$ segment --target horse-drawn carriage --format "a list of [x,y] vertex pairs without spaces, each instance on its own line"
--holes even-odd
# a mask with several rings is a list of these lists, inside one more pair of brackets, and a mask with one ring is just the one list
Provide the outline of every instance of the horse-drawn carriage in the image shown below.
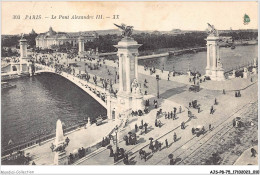
[[189,87],[189,91],[195,92],[199,92],[200,88],[200,86],[198,85],[192,85]]
[[198,138],[200,135],[205,133],[205,129],[204,126],[198,125],[200,126],[195,127],[197,128],[192,128],[192,132],[194,135],[195,133]]

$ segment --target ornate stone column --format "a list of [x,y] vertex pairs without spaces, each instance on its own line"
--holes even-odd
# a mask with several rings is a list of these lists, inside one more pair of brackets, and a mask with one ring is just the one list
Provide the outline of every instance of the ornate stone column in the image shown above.
[[[119,92],[123,91],[123,65],[121,64],[119,64],[119,73],[118,71],[119,77]],[[118,54],[119,62],[120,63],[122,63],[123,57],[125,55],[121,54]]]
[[85,54],[84,43],[84,37],[80,36],[78,39],[78,41],[79,53],[78,51],[79,56],[83,56],[84,52]]
[[140,54],[137,53],[133,55],[135,58],[135,77],[139,83],[138,74],[138,55]]
[[27,41],[24,37],[23,35],[22,38],[20,40],[20,61],[21,61],[27,58]]
[[[206,72],[206,76],[210,76],[211,80],[216,81],[220,81],[225,80],[224,74],[224,70],[221,63],[219,53],[219,37],[218,32],[214,27],[213,25],[208,24],[210,29],[209,30],[209,35],[206,40],[207,42],[207,63]],[[212,64],[211,65],[209,64],[210,60]]]
[[[134,39],[130,37],[131,33],[127,34],[126,31],[123,31],[123,39],[114,47],[118,48],[118,52],[117,54],[119,58],[119,90],[117,94],[117,103],[112,105],[116,106],[116,117],[120,117],[122,118],[127,117],[131,114],[132,110],[136,110],[137,108],[143,110],[142,108],[143,100],[143,96],[141,93],[135,93],[137,89],[140,92],[140,87],[139,87],[137,82],[138,76],[138,61],[137,57],[138,53],[138,48],[142,45],[137,43]],[[111,106],[111,109],[115,107]],[[129,27],[131,26],[126,26]],[[132,88],[132,93],[131,91]]]

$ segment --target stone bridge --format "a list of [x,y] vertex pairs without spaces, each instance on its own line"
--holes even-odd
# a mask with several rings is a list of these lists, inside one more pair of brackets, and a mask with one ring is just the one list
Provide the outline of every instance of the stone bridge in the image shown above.
[[111,116],[113,112],[111,110],[111,102],[115,102],[116,101],[116,97],[107,90],[101,87],[86,81],[86,80],[80,78],[68,73],[64,72],[56,72],[54,68],[39,64],[35,64],[35,75],[42,73],[53,73],[59,75],[78,86],[80,88],[87,93],[98,102],[105,108],[107,109],[107,114],[108,118],[113,119],[115,118]]

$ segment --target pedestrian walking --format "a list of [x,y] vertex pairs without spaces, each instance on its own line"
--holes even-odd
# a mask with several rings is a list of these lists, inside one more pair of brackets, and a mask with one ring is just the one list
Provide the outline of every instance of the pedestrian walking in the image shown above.
[[179,109],[179,113],[183,112],[182,111],[182,107],[180,105]]
[[198,113],[200,113],[200,107],[196,108],[198,109]]
[[154,105],[156,109],[158,106],[158,104],[156,100]]
[[176,114],[177,109],[178,108],[174,107],[174,114]]
[[209,124],[209,131],[211,131],[212,127],[211,129],[211,124]]
[[177,136],[175,132],[174,131],[173,140],[175,143],[177,140]]
[[225,92],[225,89],[223,89],[223,94],[227,94]]
[[166,147],[167,149],[169,145],[168,144],[168,140],[166,139],[165,141]]
[[251,148],[251,153],[252,153],[251,157],[256,157],[257,152],[256,151],[254,148]]
[[213,106],[211,106],[210,113],[211,114],[213,114],[214,110]]
[[195,129],[193,127],[192,129],[192,133],[194,136],[195,132]]
[[215,98],[214,106],[215,105],[217,105],[217,99]]
[[145,130],[145,135],[147,132],[147,128],[148,124],[146,123],[144,124]]
[[181,124],[181,129],[185,129],[185,123],[183,121]]
[[54,149],[54,147],[55,147],[53,143],[52,142],[50,149],[51,147],[52,153]]
[[138,127],[136,123],[135,125],[135,132],[139,131],[138,130]]

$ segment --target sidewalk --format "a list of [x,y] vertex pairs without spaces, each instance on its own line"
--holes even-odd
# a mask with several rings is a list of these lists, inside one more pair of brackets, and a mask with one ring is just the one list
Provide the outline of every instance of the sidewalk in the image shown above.
[[[158,109],[154,109],[152,110],[147,114],[143,116],[139,117],[133,117],[129,119],[130,124],[126,127],[124,131],[118,135],[119,140],[121,140],[118,144],[119,147],[124,149],[131,154],[132,153],[136,151],[150,143],[149,137],[150,138],[151,137],[155,139],[175,129],[176,128],[180,127],[181,122],[186,122],[188,119],[186,111],[183,111],[183,112],[179,114],[177,112],[177,117],[179,118],[175,120],[171,119],[165,119],[163,115],[160,119],[163,125],[161,128],[155,126],[156,113],[159,109],[158,107]],[[114,164],[114,159],[110,157],[109,156],[109,151],[108,149],[106,150],[101,152],[97,155],[80,163],[80,165],[110,165]],[[130,145],[126,146],[124,141],[122,141],[122,139],[124,135],[128,135],[128,132],[136,133],[134,127],[136,123],[139,127],[141,123],[141,119],[142,120],[147,123],[148,123],[148,130],[147,134],[140,134],[140,130],[138,130],[137,135],[138,144],[136,145]],[[160,109],[161,107],[164,111],[171,111],[173,106],[177,107],[181,106],[180,105],[171,101],[165,100],[161,105]],[[113,148],[114,151],[116,147],[116,146],[112,144]],[[184,108],[183,105],[182,108]]]
[[258,165],[258,146],[253,146],[255,147],[251,147],[255,149],[257,153],[256,157],[251,157],[252,153],[251,152],[251,148],[249,148],[245,151],[242,154],[237,160],[234,164],[235,165]]
[[[175,131],[181,139],[175,143],[173,143],[172,138],[172,134],[169,134],[160,139],[162,143],[166,138],[170,144],[169,148],[165,148],[163,145],[163,150],[158,152],[159,153],[150,154],[147,161],[141,160],[139,156],[138,152],[130,157],[129,158],[131,165],[165,165],[169,164],[169,160],[168,155],[172,153],[175,159],[176,157],[179,162],[184,159],[203,144],[205,144],[208,139],[214,136],[215,133],[220,132],[219,134],[223,133],[221,129],[223,126],[222,122],[226,123],[225,125],[232,125],[232,119],[240,115],[243,110],[238,113],[235,112],[243,108],[241,107],[251,102],[249,99],[240,102],[240,104],[226,109],[229,109],[224,111],[219,110],[226,106],[229,106],[223,98],[222,101],[226,103],[220,103],[216,108],[217,110],[212,117],[207,112],[203,112],[200,114],[196,114],[197,118],[190,121],[184,131],[179,128]],[[205,126],[206,132],[205,136],[197,137],[191,134],[191,128],[198,125]],[[210,122],[214,130],[209,132],[207,127]],[[151,152],[147,146],[144,150],[147,152]],[[231,118],[226,122],[225,121],[231,116]],[[118,164],[123,165],[123,161]],[[257,100],[256,96],[253,100]],[[218,129],[215,128],[219,125]],[[247,90],[251,91],[252,89]]]
[[[209,99],[205,99],[200,101],[203,107],[202,112],[198,113],[194,109],[190,109],[192,110],[196,117],[187,123],[185,130],[181,130],[179,126],[182,121],[186,121],[188,119],[186,114],[187,110],[180,115],[176,115],[180,118],[176,120],[163,119],[165,118],[163,117],[159,119],[165,124],[161,129],[155,128],[153,122],[155,118],[155,114],[156,110],[152,110],[149,114],[149,116],[143,116],[144,122],[148,120],[149,126],[151,121],[153,127],[148,134],[137,138],[140,140],[142,139],[144,142],[135,146],[125,146],[123,142],[118,145],[135,154],[129,156],[130,164],[150,165],[157,164],[165,165],[169,163],[168,155],[174,152],[174,158],[178,157],[182,155],[183,159],[188,153],[183,155],[189,148],[192,152],[192,146],[196,144],[201,140],[202,136],[198,137],[194,137],[191,133],[191,128],[199,125],[204,126],[207,132],[208,126],[210,123],[214,129],[219,125],[221,130],[222,122],[226,121],[229,117],[237,117],[232,115],[238,111],[245,105],[249,103],[254,100],[258,100],[254,93],[257,89],[256,84],[243,91],[243,94],[247,94],[240,98],[235,98],[232,94],[228,94],[224,95],[219,93],[217,97],[219,102],[219,104],[215,106],[216,112],[212,115],[209,114],[209,110],[203,108],[209,107],[213,104],[214,98],[212,100],[212,104],[209,104]],[[149,143],[149,137],[157,138],[163,136],[163,137],[158,140],[163,143],[163,149],[158,153],[148,155],[148,159],[145,163],[144,160],[140,160],[138,152],[140,148],[145,147],[144,149],[146,152],[150,152],[147,146]],[[85,164],[90,165],[96,165],[104,163],[108,165],[114,164],[113,158],[109,157],[109,151],[107,150],[98,155],[91,158],[81,163],[81,165]],[[176,106],[178,104],[168,99],[161,99],[162,103],[160,107],[163,111],[172,110],[172,106]],[[173,144],[173,133],[175,131],[180,140]],[[169,148],[164,148],[165,145],[164,140],[167,139],[169,144]],[[215,132],[210,133],[206,133],[206,137],[212,137]],[[175,130],[174,131],[164,136],[163,135],[171,130]],[[186,98],[186,96],[182,94],[182,98]],[[180,98],[180,96],[176,98],[176,94],[174,100]],[[123,165],[122,161],[117,164]],[[230,121],[227,122],[232,125]],[[135,121],[138,123],[140,120]],[[150,96],[146,98],[152,98]],[[200,144],[204,144],[201,141]]]
[[[87,147],[94,145],[96,143],[101,141],[104,136],[111,132],[114,127],[116,126],[116,122],[112,121],[109,121],[109,122],[99,126],[93,125],[86,129],[82,128],[80,128],[77,130],[68,134],[69,135],[65,135],[65,138],[69,136],[70,141],[68,147],[66,147],[66,154],[68,155],[73,152],[73,151],[82,147],[86,148]],[[25,149],[25,154],[29,153],[32,157],[32,161],[33,161],[38,165],[52,165],[54,161],[54,152],[51,151],[51,145],[54,141],[53,139],[49,141],[44,143],[39,146],[33,147],[26,150]]]

